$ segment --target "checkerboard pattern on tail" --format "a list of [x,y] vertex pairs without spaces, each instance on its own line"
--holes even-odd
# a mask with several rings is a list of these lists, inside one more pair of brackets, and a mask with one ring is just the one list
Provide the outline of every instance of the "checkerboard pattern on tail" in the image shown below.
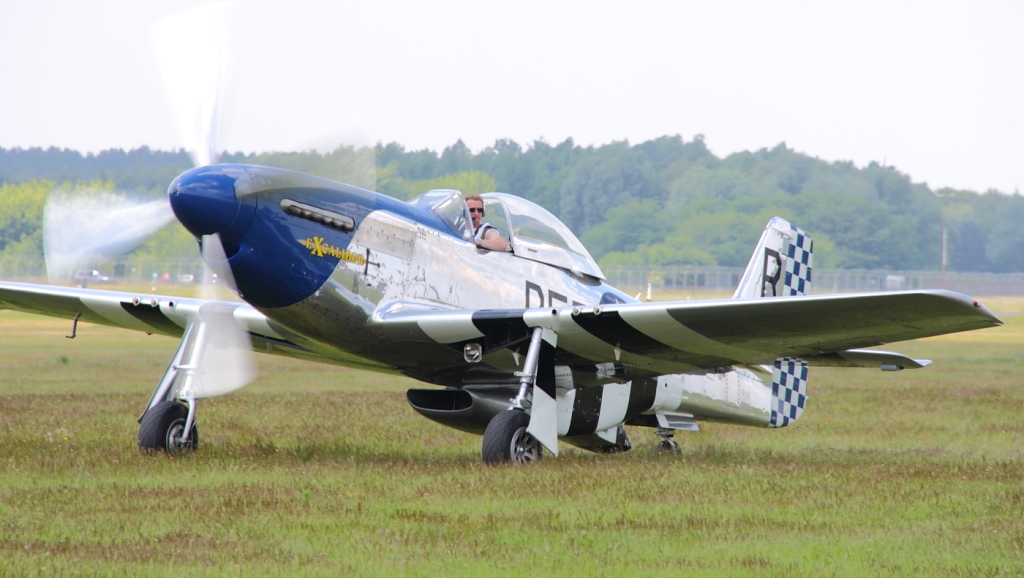
[[812,265],[813,240],[798,228],[794,227],[791,232],[796,236],[786,238],[783,254],[785,255],[784,264],[785,273],[783,283],[783,295],[804,295],[810,292]]
[[806,404],[807,398],[807,386],[808,364],[804,361],[795,358],[783,357],[775,360],[773,375],[770,427],[784,427],[799,418]]
[[781,217],[774,217],[767,224],[736,290],[733,298],[742,299],[806,295],[810,293],[813,253],[813,242],[810,236]]

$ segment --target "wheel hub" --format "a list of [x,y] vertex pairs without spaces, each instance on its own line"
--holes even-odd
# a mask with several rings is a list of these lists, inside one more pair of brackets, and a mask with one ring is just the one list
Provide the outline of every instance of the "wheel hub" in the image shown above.
[[513,462],[524,464],[533,463],[539,459],[541,450],[539,442],[528,432],[525,426],[519,428],[512,437],[510,452]]
[[180,418],[173,421],[167,431],[166,447],[169,452],[180,452],[186,450],[192,449],[193,445],[193,441],[191,436],[183,440],[184,427],[187,420]]

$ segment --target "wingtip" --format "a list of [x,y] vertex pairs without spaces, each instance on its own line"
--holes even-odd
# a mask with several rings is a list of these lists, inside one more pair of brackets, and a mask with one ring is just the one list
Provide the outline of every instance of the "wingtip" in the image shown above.
[[996,327],[1001,326],[1005,323],[1001,320],[979,300],[965,295],[948,291],[944,291],[959,298],[963,301],[970,304],[975,310],[983,316],[987,317],[992,326]]

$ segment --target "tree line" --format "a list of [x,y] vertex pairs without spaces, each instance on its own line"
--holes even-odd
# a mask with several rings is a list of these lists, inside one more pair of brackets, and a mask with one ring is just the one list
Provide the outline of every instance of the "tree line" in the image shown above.
[[[667,136],[637,144],[622,142],[583,147],[568,139],[555,145],[539,140],[524,146],[505,138],[474,154],[461,140],[441,151],[407,149],[396,142],[361,148],[342,146],[328,153],[306,152],[235,153],[222,155],[221,162],[260,164],[308,172],[407,199],[432,188],[455,188],[467,193],[499,191],[520,195],[549,209],[578,234],[600,264],[744,266],[765,224],[773,216],[782,216],[815,237],[815,265],[826,268],[905,269],[928,270],[940,267],[943,212],[947,223],[949,270],[967,272],[1024,272],[1024,197],[992,191],[932,190],[893,167],[872,163],[861,168],[847,161],[829,162],[780,146],[719,157],[709,151],[702,137]],[[185,151],[112,150],[86,155],[68,149],[0,149],[0,250],[4,253],[41,253],[40,215],[46,192],[56,186],[100,186],[140,194],[161,195],[171,180],[192,165]],[[195,255],[195,250],[185,231],[175,224],[139,252]]]

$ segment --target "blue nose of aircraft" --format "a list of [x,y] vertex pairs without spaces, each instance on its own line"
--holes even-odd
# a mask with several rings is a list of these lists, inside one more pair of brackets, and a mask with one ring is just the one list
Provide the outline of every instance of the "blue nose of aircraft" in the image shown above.
[[174,180],[168,190],[172,208],[177,218],[185,228],[198,238],[205,235],[218,234],[226,248],[241,239],[251,224],[256,210],[255,196],[237,195],[236,182],[247,178],[244,168],[230,165],[216,165],[197,168],[184,173]]

